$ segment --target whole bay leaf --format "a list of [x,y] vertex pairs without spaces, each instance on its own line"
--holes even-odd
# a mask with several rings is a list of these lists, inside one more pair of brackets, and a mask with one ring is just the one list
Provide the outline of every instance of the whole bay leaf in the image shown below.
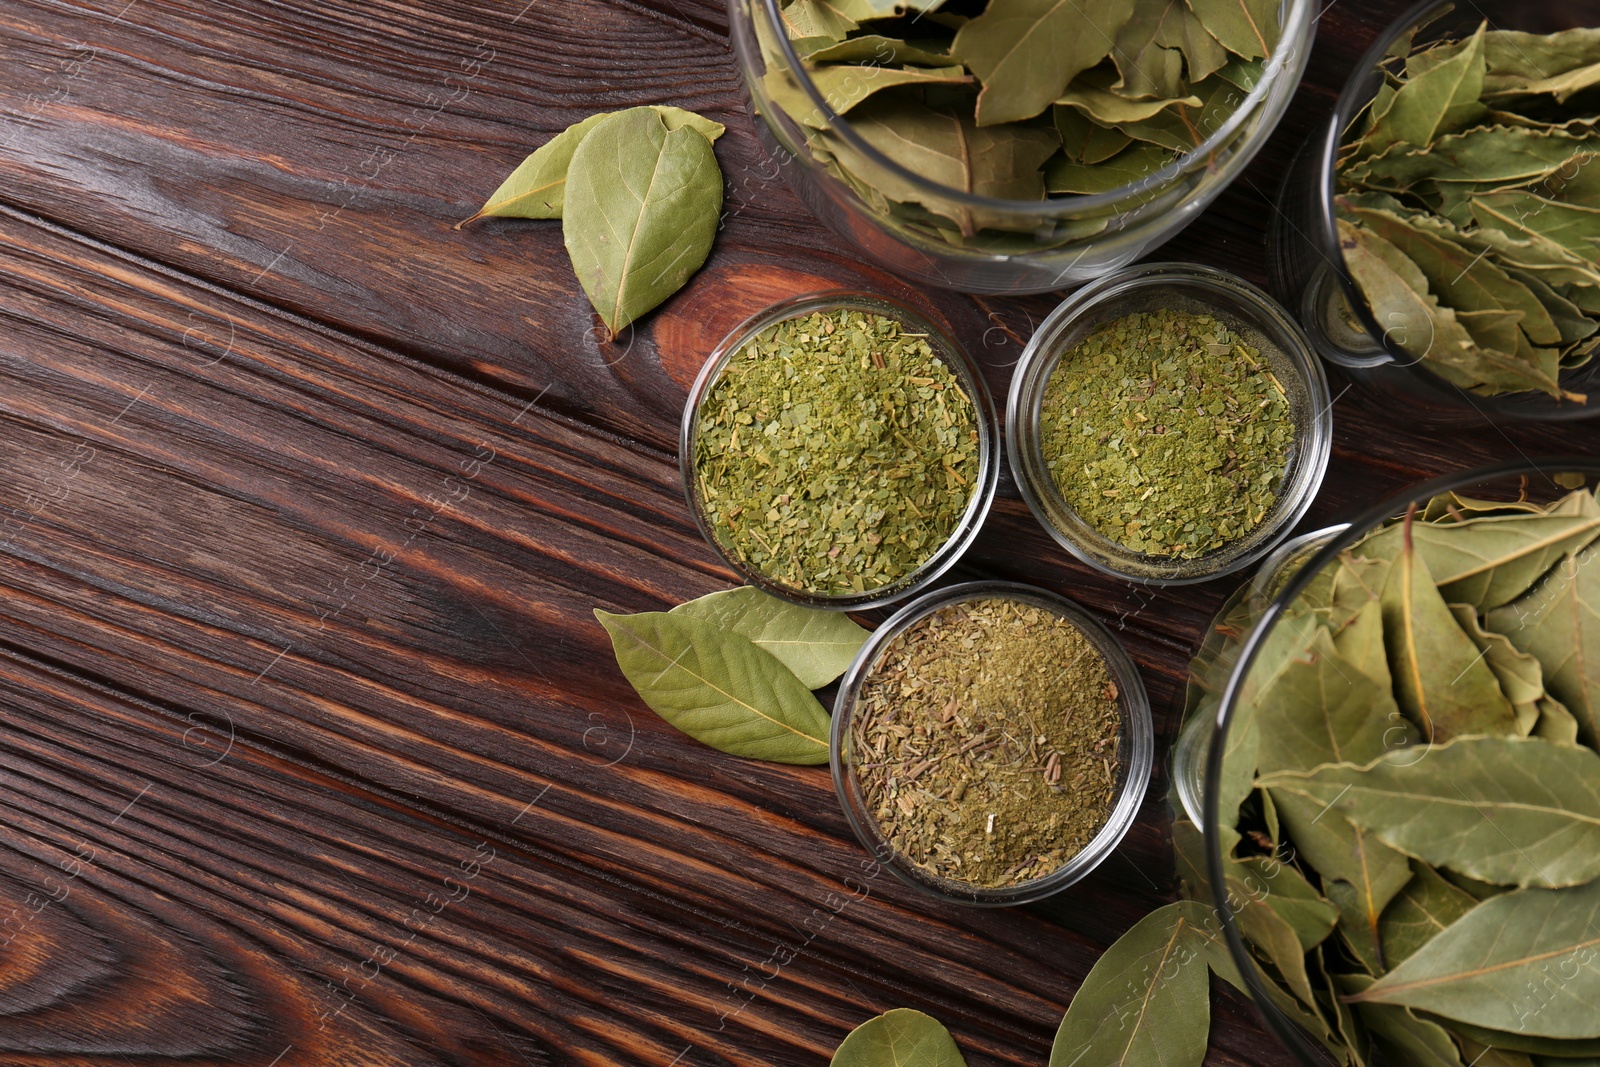
[[[1484,50],[1487,69],[1484,78],[1484,91],[1488,93],[1504,92],[1529,83],[1541,81],[1592,63],[1600,56],[1600,28],[1576,28],[1544,35],[1512,30],[1494,30],[1485,35]],[[1458,53],[1467,42],[1458,40],[1441,44],[1410,58],[1407,65],[1410,73],[1420,73]]]
[[829,716],[809,690],[782,663],[744,637],[697,618],[665,612],[619,615],[596,610],[595,614],[610,635],[621,670],[648,705],[671,725],[708,745],[734,755],[792,764],[825,764],[829,757]]
[[1044,174],[1045,186],[1051,194],[1093,194],[1123,187],[1146,178],[1174,159],[1170,151],[1152,144],[1135,144],[1110,158],[1093,164],[1075,162],[1061,158],[1051,160],[1046,166]]
[[[809,70],[811,80],[835,114],[845,115],[879,91],[891,88],[967,84],[973,80],[960,65],[935,68],[834,64]],[[827,128],[831,120],[803,93],[784,101],[785,109],[795,120],[817,128]]]
[[[949,188],[991,197],[1024,200],[1043,199],[1045,183],[1039,167],[1059,148],[1059,136],[1055,130],[1014,126],[990,128],[975,125],[971,117],[952,110],[937,110],[913,101],[875,97],[854,109],[850,127],[879,151],[913,172]],[[919,204],[950,219],[968,236],[992,221],[980,212],[906,182],[859,159],[859,154],[843,140],[832,138],[828,141],[848,168],[873,175],[889,199]]]
[[708,139],[690,126],[670,131],[654,112],[629,111],[610,116],[591,130],[575,149],[569,169],[563,227],[565,242],[581,286],[612,335],[677,291],[705,260],[717,230],[722,202],[722,176]]
[[1412,860],[1413,877],[1385,909],[1380,919],[1379,928],[1384,963],[1391,969],[1406,959],[1477,905],[1477,900],[1439,875],[1431,865]]
[[1600,966],[1595,965],[1600,954],[1600,882],[1560,889],[1524,888],[1484,901],[1352,1000],[1400,1005],[1484,1027],[1558,1039],[1600,1039]]
[[[1600,754],[1588,748],[1557,745],[1536,738],[1462,737],[1443,745],[1391,753],[1366,766],[1327,765],[1308,772],[1282,772],[1262,778],[1261,786],[1323,805],[1412,857],[1501,885],[1555,888],[1574,885],[1600,877]],[[1281,812],[1287,812],[1283,796],[1275,796]]]
[[1082,112],[1098,124],[1108,126],[1123,122],[1143,120],[1180,103],[1198,108],[1203,102],[1198,96],[1182,95],[1176,97],[1134,100],[1111,91],[1109,73],[1102,75],[1097,71],[1076,79],[1055,102],[1059,105],[1068,105]]
[[1418,524],[1409,517],[1399,527],[1402,543],[1389,572],[1381,597],[1385,640],[1395,684],[1395,697],[1402,710],[1422,731],[1424,740],[1436,743],[1464,734],[1509,734],[1517,723],[1514,710],[1472,639],[1462,631],[1436,585],[1425,556],[1416,550]]
[[1552,95],[1557,103],[1565,104],[1573,95],[1600,84],[1600,61],[1541,80],[1527,82],[1515,87],[1486,94],[1485,98],[1505,105],[1508,97],[1531,95]]
[[1116,35],[1132,15],[1135,0],[1109,0],[1085,5],[1064,0],[991,0],[983,12],[958,29],[952,49],[984,84],[976,105],[976,123],[981,127],[1031,118],[1048,108],[1078,74],[1096,65],[1109,54]]
[[1199,1067],[1206,1051],[1210,1019],[1208,965],[1220,942],[1210,908],[1195,901],[1178,901],[1150,912],[1112,944],[1097,961],[1074,996],[1056,1034],[1049,1061],[1050,1067],[1128,1067],[1133,1064],[1158,1063],[1173,1067]]
[[958,61],[947,51],[947,43],[935,40],[904,40],[877,34],[866,34],[840,41],[817,39],[804,46],[799,42],[794,42],[795,51],[812,66],[826,63],[871,64],[882,66],[908,65],[929,68],[937,68],[958,65]]
[[1264,775],[1280,770],[1306,770],[1324,763],[1368,762],[1389,748],[1389,727],[1400,720],[1397,707],[1387,685],[1361,671],[1341,654],[1328,630],[1319,631],[1304,654],[1291,659],[1270,689],[1263,693],[1257,713],[1260,735],[1257,750],[1258,770]]
[[1581,738],[1589,745],[1600,743],[1600,561],[1600,550],[1594,543],[1565,558],[1538,585],[1521,598],[1487,614],[1486,628],[1505,635],[1517,648],[1536,657],[1543,666],[1545,688],[1579,720]]
[[837,1048],[830,1062],[830,1067],[967,1067],[965,1061],[948,1030],[934,1018],[915,1009],[897,1008],[873,1018],[855,1028]]
[[1484,25],[1454,54],[1421,74],[1413,74],[1399,90],[1382,115],[1375,120],[1363,139],[1363,151],[1378,154],[1396,143],[1420,147],[1429,145],[1442,135],[1465,129],[1483,116],[1487,109],[1480,101],[1484,71]]
[[[1518,267],[1505,263],[1495,251],[1491,250],[1508,274],[1527,286],[1546,308],[1560,333],[1561,343],[1565,345],[1590,337],[1597,332],[1596,318],[1600,315],[1600,286],[1572,285],[1570,279],[1563,285],[1567,295],[1556,291],[1539,270]],[[1575,291],[1581,294],[1595,294],[1596,310],[1579,307],[1571,295]]]
[[1276,44],[1279,33],[1279,5],[1271,0],[1187,0],[1191,9],[1209,33],[1230,51],[1246,60],[1268,57]]
[[1480,127],[1442,136],[1429,147],[1418,149],[1399,142],[1380,154],[1349,168],[1342,177],[1381,189],[1404,189],[1424,179],[1481,183],[1537,180],[1555,173],[1577,154],[1600,151],[1600,140],[1591,135],[1575,135],[1565,131],[1502,127]]
[[[539,219],[561,218],[569,164],[579,143],[598,124],[618,112],[601,112],[568,127],[526,158],[490,196],[476,214],[456,225],[456,229],[484,217],[509,217]],[[697,129],[710,141],[715,141],[726,130],[723,125],[686,110],[664,105],[653,105],[638,110],[652,110],[658,114],[669,130],[687,126]]]
[[[1600,537],[1600,511],[1582,507],[1581,497],[1593,497],[1582,492],[1573,494],[1545,513],[1473,514],[1456,523],[1414,522],[1410,530],[1416,552],[1425,562],[1443,597],[1485,611],[1509,603],[1521,596],[1553,568],[1566,555]],[[1403,547],[1404,531],[1400,525],[1390,525],[1364,539],[1357,550],[1378,558],[1395,558]]]
[[841,40],[858,28],[861,20],[873,17],[874,12],[867,0],[789,0],[780,10],[788,36],[800,38],[826,37],[835,40]]
[[1520,325],[1525,316],[1523,311],[1498,308],[1488,308],[1477,310],[1463,310],[1456,308],[1456,319],[1463,325],[1479,347],[1492,349],[1502,352],[1515,352],[1523,341],[1519,337]]
[[755,588],[747,586],[712,593],[674,607],[669,613],[697,618],[743,636],[791,670],[807,689],[816,690],[838,678],[848,667],[870,634],[842,613],[806,607],[773,597]]

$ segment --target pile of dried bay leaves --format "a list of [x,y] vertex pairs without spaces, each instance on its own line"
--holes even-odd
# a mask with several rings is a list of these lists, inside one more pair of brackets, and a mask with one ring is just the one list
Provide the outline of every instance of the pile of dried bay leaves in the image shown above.
[[[1600,504],[1581,488],[1551,505],[1481,501],[1449,494],[1368,535],[1322,570],[1276,625],[1243,683],[1227,743],[1220,797],[1229,898],[1275,1004],[1344,1063],[1575,1067],[1600,1055],[1600,752]],[[1211,901],[1199,830],[1181,817],[1173,829],[1180,873],[1195,900]],[[1193,951],[1236,985],[1239,977],[1201,917],[1202,928],[1187,935]],[[1221,663],[1196,663],[1199,678],[1214,688]],[[1222,621],[1236,649],[1242,618]],[[1152,1003],[1172,995],[1158,982]]]
[[1346,265],[1385,337],[1450,383],[1484,396],[1534,390],[1583,401],[1558,383],[1560,371],[1587,363],[1600,340],[1600,165],[1600,28],[1572,30],[1545,36],[1480,28],[1472,36],[1411,49],[1409,37],[1401,39],[1385,62],[1383,85],[1346,134],[1338,163],[1338,231]]
[[[812,83],[831,109],[871,146],[911,172],[957,193],[1024,201],[1109,191],[1134,183],[1194,149],[1225,122],[1257,83],[1279,36],[1279,0],[1084,0],[1074,3],[1038,3],[1031,0],[781,0],[783,28]],[[812,156],[853,189],[891,228],[940,243],[988,252],[1012,252],[1080,240],[1104,229],[1114,209],[1041,227],[1038,221],[974,208],[873,164],[837,132],[804,89],[758,11],[754,21],[767,67],[762,89],[804,131]]]

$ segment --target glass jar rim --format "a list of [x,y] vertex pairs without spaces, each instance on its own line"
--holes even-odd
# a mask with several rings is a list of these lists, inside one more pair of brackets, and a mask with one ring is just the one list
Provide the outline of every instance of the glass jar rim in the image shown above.
[[1064,195],[1036,201],[990,197],[951,188],[909,169],[879,151],[852,128],[847,119],[834,111],[814,82],[788,36],[778,9],[779,0],[752,0],[800,87],[834,132],[868,160],[916,188],[972,209],[1051,218],[1067,204],[1075,210],[1092,210],[1117,204],[1131,195],[1161,189],[1180,176],[1210,165],[1210,158],[1219,146],[1230,140],[1271,91],[1293,55],[1299,35],[1316,22],[1312,0],[1281,0],[1288,8],[1288,19],[1281,24],[1278,44],[1266,58],[1260,79],[1218,129],[1192,150],[1135,181],[1101,193]]
[[[992,396],[978,363],[952,333],[923,313],[890,296],[864,290],[833,289],[805,293],[779,300],[748,316],[729,331],[703,364],[686,398],[679,434],[679,469],[686,500],[697,528],[715,553],[745,581],[774,596],[809,607],[842,611],[858,611],[884,607],[920,593],[957,563],[975,539],[994,501],[1002,460],[998,420]],[[699,409],[731,360],[762,329],[810,311],[851,306],[873,314],[888,315],[927,331],[936,341],[936,354],[969,389],[979,438],[979,467],[969,501],[947,539],[917,568],[896,581],[855,593],[835,594],[808,593],[774,580],[728,552],[716,537],[700,499],[694,462]]]
[[1322,1065],[1330,1062],[1313,1044],[1297,1024],[1278,1008],[1264,989],[1250,950],[1245,944],[1227,891],[1222,853],[1215,827],[1219,817],[1224,755],[1233,718],[1244,681],[1269,635],[1289,608],[1326,565],[1361,538],[1414,503],[1442,493],[1520,475],[1546,476],[1546,472],[1581,472],[1600,478],[1600,458],[1541,457],[1502,463],[1438,476],[1394,493],[1349,521],[1348,525],[1314,553],[1279,590],[1244,641],[1223,690],[1212,724],[1213,732],[1205,763],[1204,789],[1201,799],[1206,870],[1215,908],[1231,958],[1249,990],[1252,1001],[1277,1038],[1306,1064]]
[[[1073,600],[1046,589],[1024,583],[993,579],[961,583],[928,592],[902,607],[872,633],[841,680],[834,703],[830,736],[830,768],[837,796],[846,819],[859,842],[903,883],[944,901],[979,907],[1001,907],[1033,902],[1063,890],[1088,874],[1116,849],[1136,820],[1154,767],[1154,725],[1148,694],[1136,664],[1113,633]],[[843,752],[846,730],[854,718],[856,697],[884,647],[906,629],[944,607],[985,598],[1009,598],[1041,606],[1072,624],[1101,656],[1119,689],[1118,702],[1128,748],[1126,771],[1105,822],[1079,851],[1052,872],[1012,886],[989,889],[980,887],[960,888],[963,883],[934,876],[920,877],[908,869],[911,863],[894,853],[872,819],[870,828],[852,805]]]

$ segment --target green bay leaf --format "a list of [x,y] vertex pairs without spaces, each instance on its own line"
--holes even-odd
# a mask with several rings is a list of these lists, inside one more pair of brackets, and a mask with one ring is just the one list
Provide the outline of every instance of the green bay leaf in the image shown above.
[[[484,217],[508,217],[538,219],[556,219],[562,216],[568,170],[573,154],[584,137],[602,121],[621,112],[601,112],[571,125],[527,157],[490,196],[481,209],[469,219],[457,224],[456,229]],[[652,105],[646,108],[628,110],[654,110],[670,130],[691,125],[711,141],[715,141],[726,130],[723,125],[686,110],[665,105]]]
[[961,26],[951,48],[984,84],[976,105],[976,124],[986,126],[1032,118],[1047,109],[1077,75],[1097,64],[1110,53],[1116,35],[1133,14],[1135,0],[1109,0],[1085,5],[1074,0],[991,0],[982,13]]
[[1409,957],[1478,904],[1476,899],[1440,876],[1431,865],[1412,860],[1413,877],[1385,909],[1380,919],[1379,927],[1384,963],[1391,969]]
[[1593,544],[1563,559],[1539,585],[1521,598],[1488,614],[1486,627],[1507,637],[1517,648],[1536,657],[1543,666],[1545,688],[1579,720],[1581,738],[1589,745],[1600,743],[1600,547]]
[[716,233],[722,201],[722,176],[709,140],[692,126],[669,131],[655,112],[634,110],[610,116],[592,129],[575,150],[569,169],[563,227],[565,242],[581,286],[612,335],[672,295],[703,264]]
[[1417,529],[1427,526],[1408,519],[1398,527],[1403,541],[1389,572],[1381,596],[1385,641],[1395,685],[1395,697],[1401,708],[1422,731],[1424,740],[1436,743],[1465,734],[1505,735],[1515,731],[1516,714],[1476,644],[1462,631],[1436,585],[1426,557],[1416,549]]
[[1600,1038],[1600,964],[1600,882],[1563,889],[1525,888],[1484,901],[1352,1000],[1400,1005],[1479,1026],[1548,1038],[1585,1039]]
[[1162,1064],[1166,1067],[1199,1067],[1204,1057],[1210,1027],[1208,962],[1220,948],[1220,937],[1210,932],[1215,922],[1210,908],[1193,901],[1181,901],[1150,911],[1102,954],[1074,996],[1056,1034],[1049,1061],[1050,1067],[1130,1067],[1137,1064]]
[[[1263,787],[1325,806],[1412,857],[1499,885],[1559,888],[1600,878],[1600,754],[1588,748],[1557,745],[1535,738],[1462,737],[1443,745],[1391,753],[1366,766],[1328,765],[1307,773],[1284,772],[1261,779]],[[1281,812],[1287,812],[1282,797],[1275,796]]]
[[835,1052],[830,1062],[831,1067],[966,1067],[965,1061],[948,1030],[934,1018],[915,1009],[897,1008],[871,1019],[852,1030]]
[[835,680],[846,670],[870,634],[842,613],[804,607],[769,595],[756,588],[747,586],[712,593],[677,606],[669,613],[697,618],[745,637],[789,668],[807,689],[816,690]]
[[1270,0],[1188,0],[1191,9],[1212,36],[1230,51],[1246,60],[1267,57],[1276,45],[1279,33],[1279,4]]
[[1399,90],[1363,138],[1363,152],[1378,154],[1396,143],[1418,147],[1429,145],[1441,135],[1459,131],[1473,124],[1487,110],[1480,101],[1485,64],[1484,55],[1485,27],[1481,26],[1470,40],[1446,60],[1419,74],[1413,74]]
[[1340,653],[1329,631],[1318,631],[1306,653],[1291,660],[1269,690],[1263,693],[1257,712],[1260,734],[1257,750],[1258,770],[1263,775],[1280,770],[1306,770],[1324,763],[1369,762],[1391,747],[1390,728],[1401,720],[1387,684],[1364,673]]
[[829,757],[829,716],[812,694],[783,663],[745,638],[701,619],[664,612],[619,615],[596,610],[595,614],[610,635],[620,668],[648,706],[674,727],[712,747],[734,755],[792,764],[825,764]]

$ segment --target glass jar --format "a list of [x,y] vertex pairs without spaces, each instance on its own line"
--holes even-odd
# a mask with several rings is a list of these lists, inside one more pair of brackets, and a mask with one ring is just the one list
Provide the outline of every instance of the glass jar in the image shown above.
[[1400,347],[1394,332],[1379,324],[1347,269],[1335,226],[1336,163],[1342,135],[1384,84],[1382,65],[1394,44],[1414,32],[1414,45],[1471,35],[1486,17],[1491,28],[1547,33],[1580,26],[1600,25],[1600,4],[1590,0],[1556,3],[1514,1],[1456,6],[1447,0],[1424,0],[1403,13],[1380,34],[1350,74],[1331,116],[1313,130],[1286,173],[1268,235],[1268,258],[1274,292],[1296,314],[1323,359],[1342,368],[1359,387],[1405,408],[1406,417],[1438,425],[1479,425],[1485,419],[1572,420],[1600,416],[1600,358],[1560,374],[1562,388],[1587,395],[1586,403],[1562,400],[1537,391],[1482,397],[1449,383]]
[[[999,433],[995,408],[981,371],[966,350],[946,331],[901,302],[880,294],[839,290],[802,295],[775,303],[734,328],[708,358],[692,387],[685,406],[680,433],[680,469],[690,510],[704,538],[742,580],[771,594],[809,607],[846,611],[882,607],[923,590],[952,567],[973,542],[993,502],[999,474]],[[897,320],[911,332],[925,335],[935,354],[952,372],[973,405],[978,439],[978,470],[966,508],[945,542],[913,571],[892,582],[857,592],[830,594],[812,592],[776,581],[745,561],[722,542],[705,512],[695,468],[700,409],[732,358],[751,340],[764,330],[783,320],[836,310],[848,310]]]
[[[757,133],[793,188],[816,214],[856,248],[894,273],[926,284],[973,293],[1036,293],[1067,287],[1121,268],[1174,235],[1192,220],[1244,169],[1276,126],[1304,71],[1315,26],[1315,5],[1308,0],[1282,0],[1280,38],[1254,89],[1239,90],[1236,108],[1194,150],[1120,188],[1091,195],[1064,196],[1035,201],[996,199],[941,185],[880,153],[828,106],[787,36],[776,0],[729,0],[730,31],[748,98],[759,117]],[[963,239],[936,225],[891,219],[882,188],[910,188],[946,207],[953,217],[975,219],[986,240]],[[766,77],[779,79],[784,98],[816,107],[812,124],[802,124],[774,102]],[[841,155],[851,161],[848,177],[829,169]]]
[[[1075,557],[1105,573],[1152,584],[1177,585],[1203,581],[1239,570],[1264,556],[1305,514],[1322,482],[1331,450],[1332,412],[1325,375],[1302,330],[1280,306],[1255,286],[1228,273],[1197,264],[1159,263],[1135,266],[1080,289],[1061,303],[1039,327],[1024,351],[1012,382],[1006,413],[1009,462],[1022,497],[1053,538]],[[1203,556],[1187,560],[1137,552],[1105,536],[1070,507],[1056,485],[1042,451],[1040,420],[1045,388],[1060,359],[1099,326],[1132,313],[1166,309],[1213,315],[1263,353],[1288,396],[1296,443],[1285,461],[1284,475],[1272,510],[1245,536]]]
[[[1129,830],[1141,805],[1153,766],[1154,736],[1148,697],[1137,669],[1113,634],[1074,603],[1044,590],[1018,583],[980,580],[931,592],[904,606],[872,634],[842,679],[834,708],[830,747],[830,760],[835,788],[847,819],[859,840],[880,862],[905,883],[946,901],[979,906],[1003,906],[1035,901],[1062,890],[1084,877],[1109,855]],[[1052,873],[1002,888],[986,888],[941,877],[912,862],[888,841],[866,803],[854,770],[856,760],[851,729],[862,687],[877,668],[890,643],[903,632],[940,609],[964,602],[1004,598],[1040,608],[1072,623],[1103,658],[1116,688],[1121,720],[1114,798],[1106,821],[1085,847]]]
[[[1454,493],[1475,503],[1486,501],[1549,503],[1571,491],[1552,475],[1581,473],[1590,487],[1600,475],[1600,459],[1560,458],[1482,468],[1439,477],[1407,489],[1355,517],[1349,524],[1317,531],[1286,547],[1277,565],[1263,568],[1264,581],[1248,587],[1220,613],[1190,672],[1203,693],[1200,700],[1191,700],[1175,756],[1174,783],[1181,809],[1175,814],[1180,823],[1196,823],[1204,829],[1204,871],[1232,960],[1245,989],[1269,1027],[1306,1067],[1328,1067],[1329,1050],[1296,1019],[1296,1002],[1258,962],[1242,934],[1236,912],[1239,902],[1223,876],[1226,855],[1239,839],[1233,818],[1223,819],[1221,798],[1226,790],[1234,797],[1255,767],[1244,768],[1241,753],[1254,746],[1233,744],[1240,695],[1249,689],[1258,659],[1303,593],[1324,578],[1341,553],[1379,528],[1404,517],[1413,506],[1422,509],[1439,494]],[[1203,779],[1195,783],[1194,749],[1203,745]],[[1282,848],[1293,854],[1293,841],[1286,833]]]

